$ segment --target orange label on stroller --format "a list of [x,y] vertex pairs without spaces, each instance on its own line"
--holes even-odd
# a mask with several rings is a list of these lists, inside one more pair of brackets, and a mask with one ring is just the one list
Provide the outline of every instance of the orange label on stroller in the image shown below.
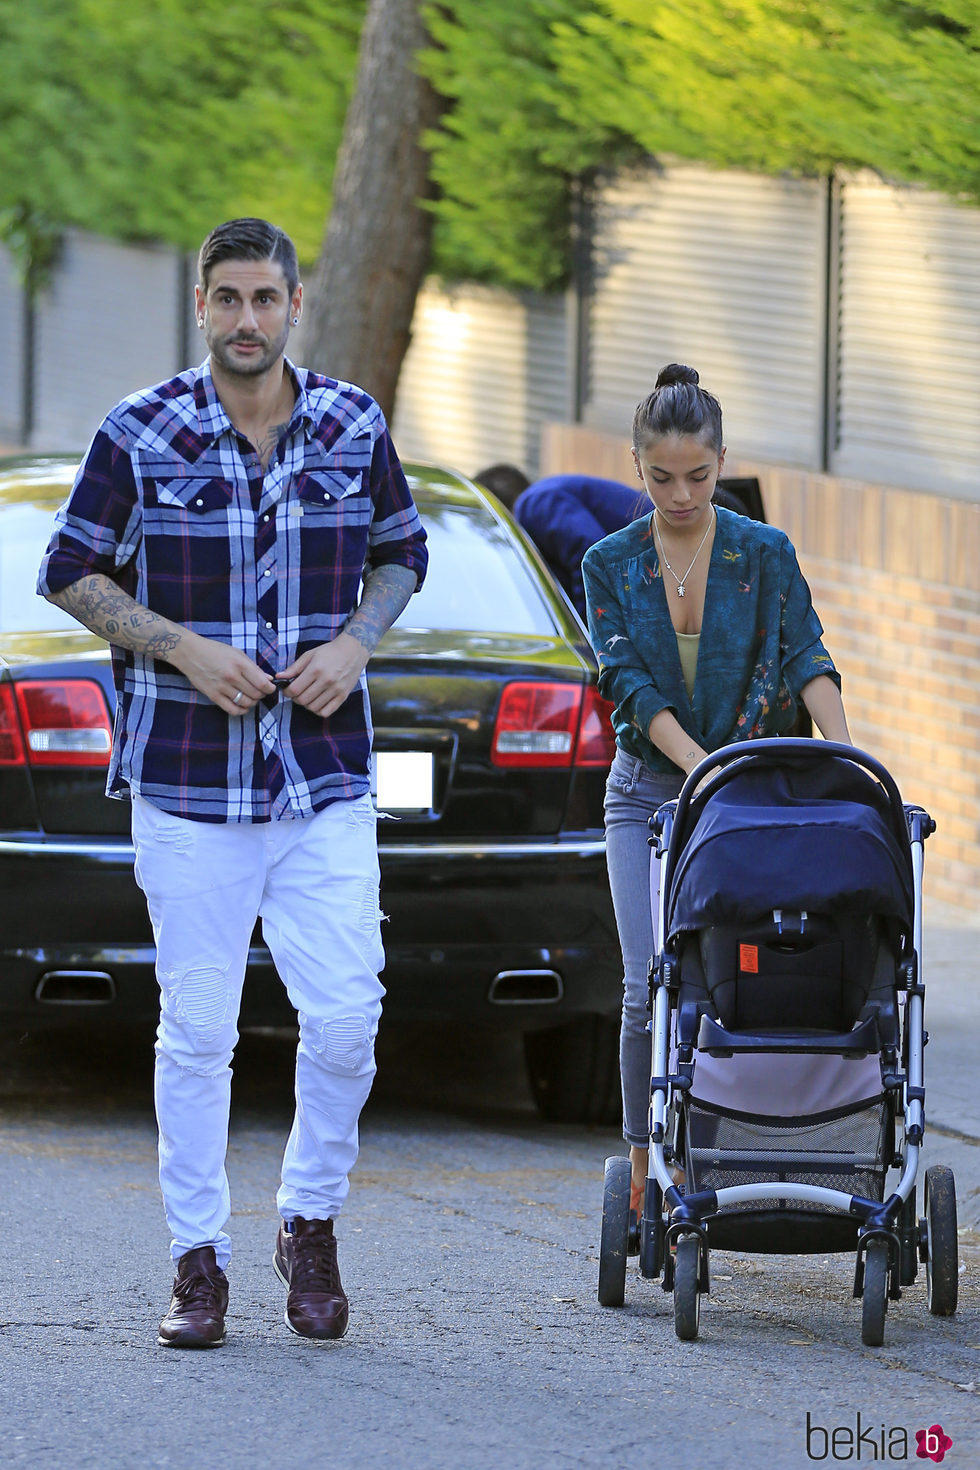
[[758,955],[758,946],[747,944],[739,944],[739,968],[742,973],[758,973],[759,968]]

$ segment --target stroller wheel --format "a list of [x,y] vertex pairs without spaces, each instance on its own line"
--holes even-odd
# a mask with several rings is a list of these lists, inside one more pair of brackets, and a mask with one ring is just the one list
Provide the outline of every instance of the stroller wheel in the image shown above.
[[879,1238],[870,1240],[865,1253],[862,1304],[862,1342],[867,1346],[877,1347],[883,1344],[888,1295],[889,1259],[888,1241]]
[[629,1227],[631,1176],[631,1165],[628,1157],[614,1156],[606,1160],[604,1180],[603,1207],[599,1253],[598,1301],[601,1306],[618,1307],[624,1304]]
[[927,1290],[929,1310],[933,1315],[950,1316],[956,1312],[958,1295],[957,1217],[954,1175],[946,1165],[934,1165],[926,1171],[924,1190]]
[[674,1267],[674,1283],[673,1288],[675,1331],[679,1339],[689,1341],[697,1338],[699,1327],[700,1304],[699,1285],[701,1244],[698,1235],[690,1234],[678,1237]]

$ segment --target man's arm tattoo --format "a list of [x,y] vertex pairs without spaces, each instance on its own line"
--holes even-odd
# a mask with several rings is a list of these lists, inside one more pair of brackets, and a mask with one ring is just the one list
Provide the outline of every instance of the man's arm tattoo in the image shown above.
[[91,631],[118,646],[165,660],[181,641],[184,630],[153,612],[127,594],[107,576],[95,573],[84,577],[62,590],[51,595],[49,600],[70,614]]
[[408,603],[417,586],[417,574],[409,568],[398,564],[386,564],[372,570],[366,575],[362,599],[343,630],[359,642],[371,653]]

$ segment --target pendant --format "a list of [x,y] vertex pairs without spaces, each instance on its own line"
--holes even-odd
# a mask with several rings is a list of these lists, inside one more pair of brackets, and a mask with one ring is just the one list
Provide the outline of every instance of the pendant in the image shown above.
[[677,590],[679,597],[685,597],[685,587],[684,583],[679,583]]

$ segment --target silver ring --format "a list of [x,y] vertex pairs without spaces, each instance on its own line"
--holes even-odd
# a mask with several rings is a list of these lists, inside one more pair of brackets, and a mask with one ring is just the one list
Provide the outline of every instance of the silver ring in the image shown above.
[[238,691],[234,697],[233,703],[237,705],[241,701],[244,696],[242,691]]

